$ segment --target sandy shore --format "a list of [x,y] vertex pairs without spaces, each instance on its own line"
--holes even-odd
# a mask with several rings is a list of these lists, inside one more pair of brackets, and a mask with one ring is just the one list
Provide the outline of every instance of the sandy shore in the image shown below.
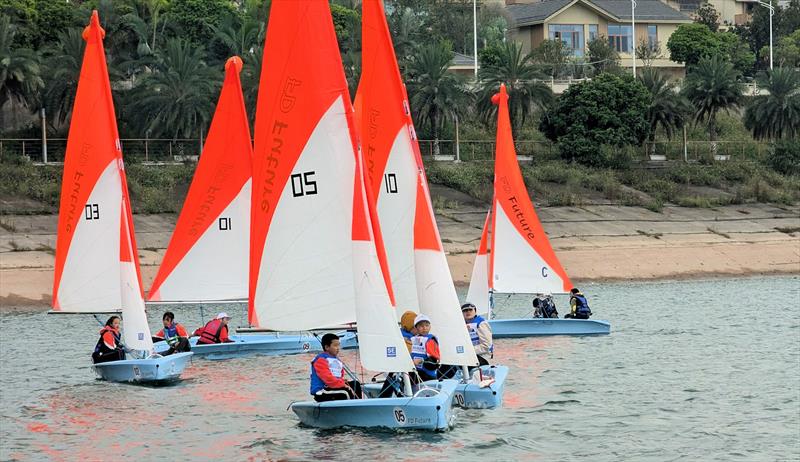
[[[732,276],[767,274],[800,274],[800,207],[780,207],[759,204],[705,209],[666,207],[661,214],[640,208],[596,205],[580,207],[539,208],[538,212],[559,258],[575,284],[591,281],[678,279],[693,277]],[[7,309],[18,307],[47,307],[51,301],[55,239],[56,215],[23,216],[3,214],[0,218],[0,307]],[[457,284],[468,284],[485,214],[483,205],[465,201],[456,208],[440,210],[437,218],[453,276]],[[156,272],[176,219],[175,215],[137,215],[134,219],[141,259],[144,283],[147,288]]]

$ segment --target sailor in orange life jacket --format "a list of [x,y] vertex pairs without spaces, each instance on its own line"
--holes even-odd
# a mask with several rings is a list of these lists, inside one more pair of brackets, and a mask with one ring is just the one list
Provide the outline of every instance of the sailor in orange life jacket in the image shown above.
[[176,352],[189,352],[190,348],[187,331],[181,324],[174,322],[174,314],[168,311],[162,316],[163,328],[154,335],[153,341],[166,341],[170,348],[164,355],[170,355]]
[[231,343],[235,341],[228,338],[228,329],[227,325],[231,318],[227,313],[221,312],[216,317],[216,318],[210,321],[203,327],[197,329],[192,335],[199,336],[198,344]]
[[416,370],[422,380],[434,380],[438,378],[438,371],[440,356],[439,347],[437,338],[429,333],[431,328],[430,318],[423,314],[418,314],[414,321],[414,326],[416,330],[416,335],[411,338],[412,349],[411,356],[416,366]]
[[317,355],[311,362],[310,393],[317,402],[336,400],[354,399],[361,396],[361,386],[358,381],[344,381],[345,369],[344,363],[338,357],[340,349],[340,339],[336,334],[328,333],[323,336],[321,341],[323,352]]
[[114,315],[109,318],[100,333],[100,337],[97,343],[94,351],[92,355],[93,363],[100,363],[112,361],[125,360],[125,354],[124,347],[121,343],[120,326],[120,316]]

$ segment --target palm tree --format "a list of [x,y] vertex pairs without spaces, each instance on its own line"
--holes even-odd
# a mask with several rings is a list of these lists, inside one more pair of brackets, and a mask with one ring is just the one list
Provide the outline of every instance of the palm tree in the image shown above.
[[417,123],[422,127],[426,127],[430,129],[434,139],[434,154],[439,155],[439,138],[445,123],[449,120],[456,120],[459,114],[469,101],[470,97],[461,80],[455,74],[447,72],[454,55],[446,41],[421,46],[417,51],[409,63],[408,71],[410,78],[408,82],[409,99]]
[[2,108],[9,100],[14,104],[28,105],[37,91],[43,85],[40,68],[38,55],[30,49],[14,47],[13,43],[16,31],[8,15],[0,15],[0,127],[5,127]]
[[682,128],[692,109],[686,98],[677,91],[677,84],[669,79],[666,75],[654,68],[646,67],[641,72],[638,78],[651,95],[651,101],[647,111],[647,118],[650,129],[648,139],[652,155],[655,151],[655,137],[656,131],[659,127],[663,128],[668,138],[672,138],[676,129]]
[[716,116],[720,110],[729,111],[740,107],[742,100],[742,87],[737,78],[737,74],[732,64],[721,57],[715,56],[711,58],[703,58],[692,68],[684,82],[683,93],[694,106],[694,119],[695,123],[703,121],[707,122],[709,138],[712,143],[712,152],[716,149],[716,139],[717,135]]
[[515,131],[519,128],[531,117],[535,110],[547,107],[554,99],[552,91],[549,86],[542,81],[546,76],[538,70],[530,55],[523,55],[521,46],[514,42],[506,42],[500,49],[497,62],[479,70],[479,77],[482,88],[478,102],[479,111],[487,121],[495,117],[497,107],[491,103],[491,96],[497,92],[501,83],[505,83],[509,93],[509,109],[512,125]]
[[240,23],[236,23],[233,19],[228,18],[218,27],[213,25],[209,26],[215,31],[215,40],[219,41],[222,45],[226,47],[229,55],[243,56],[264,42],[265,26],[265,22],[246,17]]
[[46,109],[51,118],[52,124],[56,129],[62,126],[70,117],[77,89],[77,85],[81,68],[85,44],[80,28],[71,28],[59,34],[59,43],[47,61],[47,79],[43,96],[43,102]]
[[249,117],[250,127],[253,128],[254,124],[258,91],[263,59],[263,46],[259,45],[254,47],[252,52],[245,53],[242,57],[243,61],[243,67],[241,73],[241,82],[245,103],[245,107],[249,108],[248,113]]
[[159,59],[152,73],[147,74],[139,80],[131,95],[130,116],[142,131],[154,137],[165,135],[175,138],[195,136],[202,133],[202,129],[209,123],[214,110],[214,102],[221,78],[221,72],[208,67],[205,62],[205,50],[201,47],[197,47],[181,39],[169,39],[159,54]]
[[752,131],[754,139],[771,139],[794,138],[800,136],[800,73],[796,69],[779,67],[767,72],[765,76],[759,79],[759,85],[767,90],[768,94],[756,96],[745,112],[744,123],[747,129]]

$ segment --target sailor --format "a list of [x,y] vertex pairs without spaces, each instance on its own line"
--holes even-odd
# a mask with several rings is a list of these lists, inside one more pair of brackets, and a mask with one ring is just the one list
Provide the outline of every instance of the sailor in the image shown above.
[[121,344],[120,323],[120,317],[115,315],[109,318],[100,332],[100,337],[97,343],[94,351],[92,355],[93,363],[100,363],[112,361],[125,360],[125,353],[123,345]]
[[576,287],[571,290],[570,306],[571,304],[571,313],[565,315],[565,318],[582,319],[588,319],[592,314],[591,310],[585,297]]
[[416,335],[411,338],[412,349],[411,350],[411,356],[416,368],[418,374],[423,381],[437,379],[440,356],[438,341],[436,337],[430,334],[431,327],[430,318],[424,314],[420,314],[415,317],[414,324],[416,331]]
[[204,326],[194,331],[193,335],[199,336],[198,344],[230,343],[234,341],[228,338],[228,324],[231,318],[227,313],[222,312]]
[[401,317],[400,323],[401,329],[401,333],[405,341],[410,353],[411,351],[411,339],[415,336],[416,332],[414,325],[414,321],[417,315],[414,311],[408,310],[403,313]]
[[174,322],[174,313],[168,311],[162,316],[163,328],[154,335],[154,341],[166,341],[170,349],[164,355],[170,355],[176,352],[189,352],[190,348],[187,331],[181,324]]
[[317,355],[311,362],[310,392],[316,402],[336,400],[354,399],[361,395],[361,387],[359,381],[344,381],[345,368],[344,364],[338,357],[340,349],[340,339],[336,334],[328,333],[323,336],[321,341],[323,352]]
[[480,365],[488,365],[489,361],[493,356],[493,343],[491,327],[487,321],[481,316],[477,315],[477,311],[475,305],[471,303],[465,303],[461,308],[466,325]]
[[539,293],[532,302],[534,309],[534,317],[541,318],[558,318],[558,313],[552,295],[548,294]]

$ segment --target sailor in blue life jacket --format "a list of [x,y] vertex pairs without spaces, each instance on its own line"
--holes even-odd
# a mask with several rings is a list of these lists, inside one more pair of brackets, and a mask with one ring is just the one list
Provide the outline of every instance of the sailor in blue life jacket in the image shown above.
[[[384,398],[396,396],[403,396],[403,391],[402,374],[388,373],[378,396],[380,398]],[[401,315],[400,322],[400,330],[409,352],[411,352],[411,340],[417,332],[414,326],[414,321],[417,315],[414,311],[408,310]]]
[[100,337],[95,347],[92,357],[93,363],[99,363],[122,360],[126,359],[124,348],[121,342],[120,326],[121,321],[119,316],[114,315],[109,318],[100,332]]
[[534,310],[534,317],[539,318],[558,318],[558,313],[552,295],[539,293],[533,300],[532,303]]
[[493,356],[493,341],[491,328],[488,322],[482,316],[478,315],[475,305],[471,303],[466,303],[461,306],[463,316],[473,345],[479,361],[479,365],[488,365],[490,360]]
[[323,352],[317,355],[311,362],[310,393],[317,402],[337,400],[354,399],[361,396],[361,384],[356,381],[345,381],[344,377],[346,369],[344,364],[338,357],[340,349],[340,339],[336,334],[328,333],[323,336],[321,341]]
[[163,329],[157,332],[152,338],[153,342],[164,341],[169,345],[169,349],[162,355],[166,356],[177,352],[187,352],[191,350],[187,331],[181,324],[174,322],[175,314],[167,310],[162,317]]
[[420,314],[415,317],[414,324],[416,331],[416,335],[411,338],[411,357],[416,367],[416,371],[422,381],[438,379],[438,369],[441,356],[439,350],[438,339],[434,336],[430,334],[431,327],[430,318],[424,314]]
[[571,313],[565,315],[565,318],[582,319],[588,319],[592,314],[591,310],[585,297],[576,287],[571,290],[570,306],[571,304]]

